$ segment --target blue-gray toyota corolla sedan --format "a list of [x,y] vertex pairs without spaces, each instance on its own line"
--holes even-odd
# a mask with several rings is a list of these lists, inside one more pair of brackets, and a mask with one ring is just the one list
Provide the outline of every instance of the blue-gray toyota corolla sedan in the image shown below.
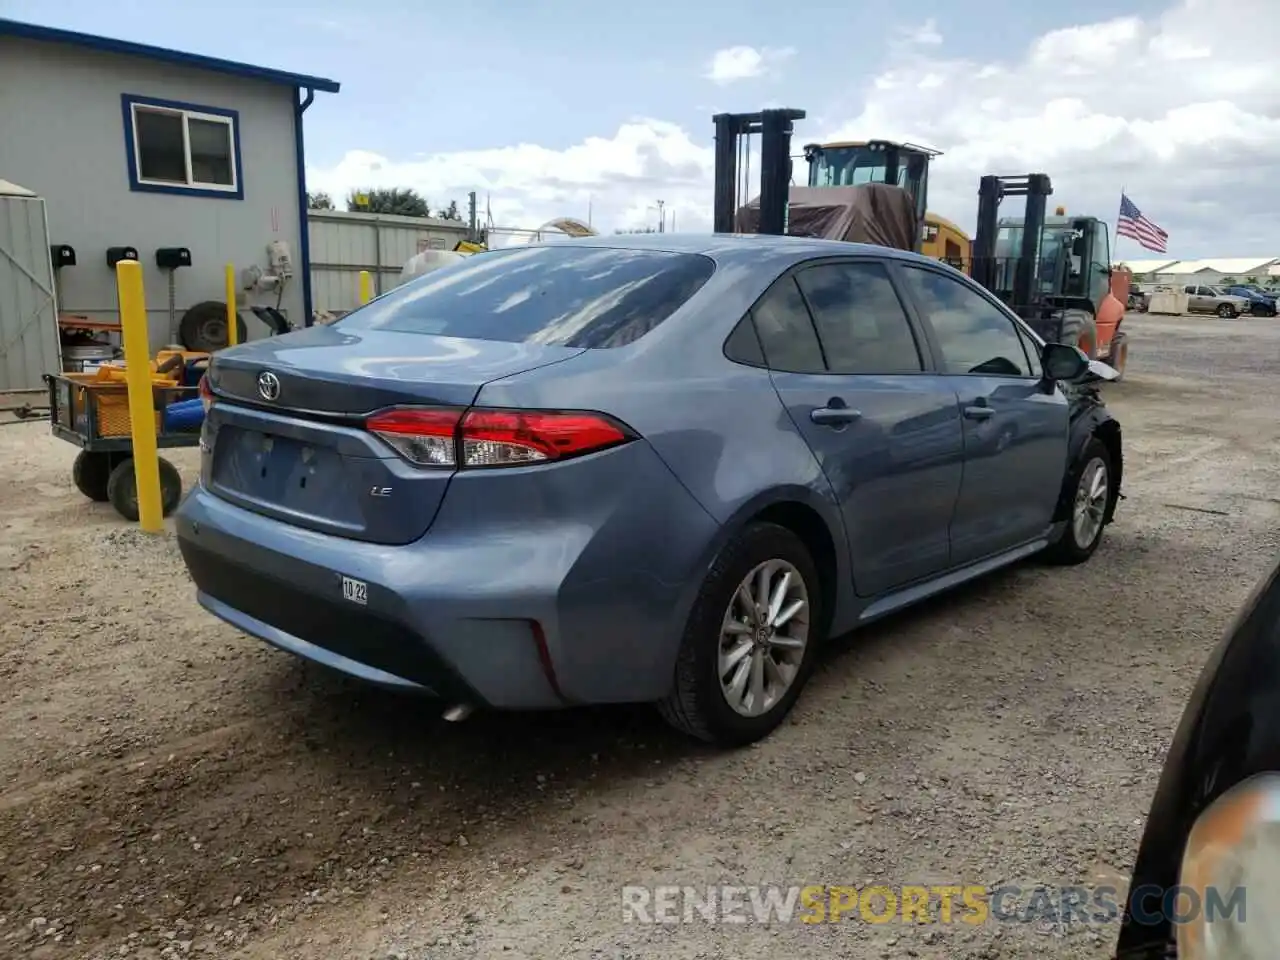
[[249,635],[369,682],[439,696],[456,716],[473,708],[534,709],[593,703],[656,702],[670,721],[697,737],[725,745],[755,741],[776,727],[801,692],[822,640],[1037,552],[1070,563],[1090,557],[1116,507],[1122,471],[1121,433],[1089,381],[1089,360],[1073,347],[1044,344],[1005,307],[966,277],[939,262],[885,248],[797,238],[669,235],[601,238],[484,252],[400,286],[335,323],[244,344],[217,354],[201,390],[206,402],[201,479],[179,509],[180,548],[205,608]]

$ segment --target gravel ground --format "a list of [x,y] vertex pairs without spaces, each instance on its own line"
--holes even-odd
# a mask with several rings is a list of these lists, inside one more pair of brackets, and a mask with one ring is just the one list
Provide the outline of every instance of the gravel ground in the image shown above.
[[[815,949],[840,957],[1103,957],[1116,928],[1078,924],[720,924],[624,925],[621,885],[1080,884],[1127,874],[1169,737],[1204,658],[1280,545],[1280,396],[1261,358],[1280,356],[1280,322],[1133,317],[1130,376],[1106,390],[1128,440],[1127,499],[1092,563],[1064,571],[1026,564],[836,644],[787,725],[763,745],[719,755],[683,741],[642,708],[441,722],[433,705],[359,688],[270,650],[199,611],[171,537],[146,537],[74,491],[68,475],[73,452],[38,423],[0,427],[0,815],[0,956],[16,957],[370,958],[785,958]],[[196,458],[182,450],[174,457],[190,480]]]

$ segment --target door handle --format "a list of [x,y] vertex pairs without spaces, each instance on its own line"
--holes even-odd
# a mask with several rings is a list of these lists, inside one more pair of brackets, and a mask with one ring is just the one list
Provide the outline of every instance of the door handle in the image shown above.
[[970,406],[966,406],[963,411],[964,415],[967,419],[982,421],[991,418],[995,412],[993,408],[987,406],[975,405]]
[[845,406],[828,406],[811,410],[810,419],[814,424],[838,427],[854,422],[860,419],[862,415],[860,411]]

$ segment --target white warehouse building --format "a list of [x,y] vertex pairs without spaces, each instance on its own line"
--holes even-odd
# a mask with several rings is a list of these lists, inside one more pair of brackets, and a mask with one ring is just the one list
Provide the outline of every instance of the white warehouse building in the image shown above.
[[1280,283],[1280,258],[1212,258],[1196,260],[1129,260],[1124,262],[1133,273],[1136,282],[1146,285],[1156,284],[1178,286],[1197,284],[1249,283],[1267,287]]
[[46,235],[34,241],[0,217],[0,269],[0,287],[27,283],[25,292],[0,290],[0,390],[39,386],[41,374],[65,367],[69,346],[93,340],[119,345],[114,261],[136,258],[144,270],[151,348],[226,337],[225,265],[235,266],[240,314],[248,339],[267,335],[269,329],[248,307],[274,306],[299,327],[312,318],[302,116],[317,92],[338,93],[336,81],[0,18],[0,178],[21,189],[9,194],[43,202]]

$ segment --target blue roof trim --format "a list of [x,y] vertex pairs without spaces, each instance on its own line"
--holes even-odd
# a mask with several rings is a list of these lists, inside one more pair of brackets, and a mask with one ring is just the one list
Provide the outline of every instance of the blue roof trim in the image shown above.
[[105,52],[163,62],[288,86],[306,88],[323,92],[338,93],[341,85],[334,80],[292,73],[164,48],[0,18],[0,36],[10,36],[30,40],[73,45]]

